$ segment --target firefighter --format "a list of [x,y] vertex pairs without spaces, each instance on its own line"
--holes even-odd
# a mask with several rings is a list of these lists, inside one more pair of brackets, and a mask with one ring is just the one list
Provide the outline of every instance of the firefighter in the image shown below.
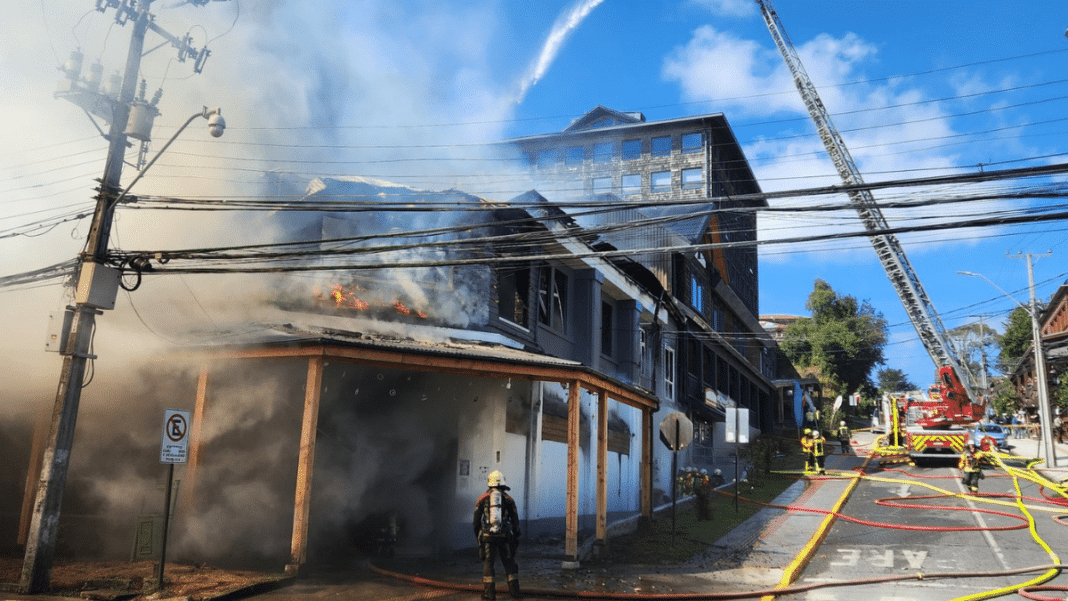
[[711,519],[710,503],[711,487],[711,481],[707,473],[707,469],[703,469],[696,476],[693,481],[693,490],[696,497],[695,502],[698,522]]
[[851,431],[847,426],[845,421],[841,421],[840,426],[836,432],[836,436],[840,444],[842,454],[844,455],[852,453],[851,446]]
[[958,466],[962,473],[962,484],[968,488],[969,492],[974,493],[979,493],[978,483],[984,477],[981,467],[981,463],[984,453],[978,450],[974,441],[969,441],[965,450],[959,459]]
[[504,475],[496,470],[489,474],[487,481],[488,490],[477,500],[473,520],[473,526],[479,549],[479,555],[483,562],[483,599],[495,600],[495,576],[494,569],[495,555],[499,554],[506,573],[509,593],[514,599],[519,597],[518,567],[515,561],[515,554],[521,533],[517,508],[515,502],[505,491],[509,490]]
[[802,452],[805,456],[805,472],[809,472],[814,471],[815,460],[813,454],[814,441],[812,437],[812,430],[807,428],[803,430],[803,435],[800,442]]
[[825,458],[826,440],[819,431],[812,431],[812,460],[816,467],[818,474],[822,475],[826,474],[824,466]]
[[725,483],[725,480],[720,469],[716,468],[718,469],[714,469],[713,474],[711,478],[710,485],[713,488],[717,488]]

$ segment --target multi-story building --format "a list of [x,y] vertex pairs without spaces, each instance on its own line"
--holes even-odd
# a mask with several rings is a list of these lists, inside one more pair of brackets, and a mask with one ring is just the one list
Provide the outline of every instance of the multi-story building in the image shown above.
[[[565,206],[568,199],[601,200],[606,205],[600,210],[586,208],[576,219],[616,248],[633,251],[631,258],[654,274],[666,303],[675,310],[680,326],[656,339],[664,348],[662,371],[674,380],[665,400],[683,407],[698,427],[696,455],[713,453],[715,423],[722,420],[724,406],[733,404],[750,409],[753,425],[766,432],[793,419],[781,406],[781,387],[776,385],[776,344],[760,325],[758,300],[757,211],[767,206],[741,148],[722,113],[648,122],[641,113],[621,112],[598,106],[560,132],[510,140],[532,171],[538,190]],[[653,339],[654,331],[643,328],[641,335],[648,345]],[[650,372],[643,372],[640,384],[647,385]]]

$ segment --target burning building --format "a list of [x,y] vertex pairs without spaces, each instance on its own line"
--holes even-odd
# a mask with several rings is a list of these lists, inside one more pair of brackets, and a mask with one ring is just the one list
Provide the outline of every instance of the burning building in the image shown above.
[[[197,363],[190,375],[176,379],[171,403],[192,407],[190,460],[181,473],[172,556],[216,560],[235,550],[265,562],[285,562],[291,570],[361,552],[431,552],[474,546],[469,524],[472,506],[493,469],[506,473],[528,537],[560,537],[564,557],[580,560],[584,541],[607,541],[611,524],[651,512],[672,495],[671,452],[653,442],[659,421],[669,412],[685,412],[695,424],[694,442],[681,459],[702,467],[724,454],[722,425],[725,407],[747,408],[754,433],[793,425],[777,399],[775,345],[757,319],[756,209],[764,200],[735,200],[760,191],[721,114],[649,124],[641,116],[598,108],[561,133],[508,142],[531,162],[539,188],[502,203],[455,191],[433,192],[362,178],[323,178],[312,181],[296,210],[285,213],[284,239],[296,249],[289,266],[314,268],[314,279],[293,275],[276,278],[270,316],[213,334],[182,351],[180,360]],[[597,210],[579,212],[584,198]]]

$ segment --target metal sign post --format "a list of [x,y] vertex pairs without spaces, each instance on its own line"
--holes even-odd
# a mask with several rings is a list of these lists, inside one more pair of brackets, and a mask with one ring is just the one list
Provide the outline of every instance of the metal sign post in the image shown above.
[[682,412],[674,412],[667,415],[660,423],[660,429],[661,439],[667,447],[673,451],[671,476],[672,490],[672,547],[674,542],[676,523],[676,506],[678,482],[677,475],[677,453],[693,441],[693,424]]
[[743,408],[727,408],[725,411],[725,438],[726,442],[735,442],[735,471],[734,494],[734,504],[735,512],[738,512],[739,481],[740,477],[739,470],[739,444],[749,442],[748,431],[748,410]]
[[164,413],[164,418],[160,462],[169,465],[166,487],[161,546],[161,552],[158,573],[158,589],[162,590],[164,582],[164,571],[170,516],[171,499],[174,471],[174,464],[179,463],[186,464],[188,456],[188,432],[190,421],[190,411],[167,409]]

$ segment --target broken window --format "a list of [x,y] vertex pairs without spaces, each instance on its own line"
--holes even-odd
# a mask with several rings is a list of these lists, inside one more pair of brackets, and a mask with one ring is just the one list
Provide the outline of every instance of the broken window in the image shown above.
[[539,285],[539,322],[559,331],[566,331],[566,316],[568,277],[566,273],[550,266],[546,266],[542,271],[542,276]]
[[601,327],[601,353],[609,357],[613,356],[613,329],[614,325],[613,314],[613,305],[607,302],[602,302]]
[[524,327],[528,327],[528,313],[529,269],[500,268],[498,272],[498,310],[500,318]]

